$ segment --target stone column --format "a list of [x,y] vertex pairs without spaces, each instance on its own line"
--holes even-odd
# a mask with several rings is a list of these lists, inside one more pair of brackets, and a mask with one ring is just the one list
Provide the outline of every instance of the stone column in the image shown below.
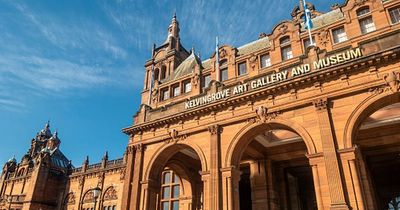
[[138,144],[134,145],[135,156],[133,160],[133,174],[132,178],[131,187],[129,209],[132,210],[139,210],[140,198],[141,187],[141,183],[143,168],[143,157],[145,148],[146,147],[141,144]]
[[201,177],[203,184],[202,202],[202,210],[211,210],[210,205],[210,196],[209,198],[210,192],[210,172],[208,171],[202,171],[201,173]]
[[213,210],[222,209],[221,182],[220,165],[221,167],[220,154],[221,156],[220,147],[220,136],[222,132],[222,127],[218,125],[209,126],[210,138],[210,170],[209,189],[209,193],[204,197],[208,197],[209,201],[209,210]]
[[142,186],[141,191],[141,198],[142,199],[138,198],[138,205],[140,202],[140,208],[138,207],[137,209],[145,210],[149,210],[152,209],[156,210],[159,208],[157,208],[159,200],[159,188],[157,188],[157,183],[155,180],[147,180],[139,183]]
[[271,199],[268,188],[270,183],[268,178],[268,183],[267,180],[267,173],[271,172],[269,171],[270,168],[266,169],[266,161],[262,160],[257,160],[259,161],[254,161],[250,163],[250,177],[251,187],[252,205],[252,209],[255,210],[264,210],[266,209],[270,210],[271,209],[269,204]]
[[318,154],[307,155],[310,165],[312,169],[313,181],[314,185],[315,195],[317,203],[317,208],[321,210],[325,209],[324,208],[322,195],[321,190],[320,178],[320,174],[318,171],[319,169],[318,164],[323,164],[323,154],[321,153],[316,153]]
[[339,165],[338,158],[336,150],[335,139],[333,133],[333,127],[329,110],[327,98],[321,98],[313,101],[314,106],[315,106],[318,118],[321,138],[324,155],[325,164],[327,173],[328,183],[331,201],[330,209],[347,210],[349,209],[348,205],[346,202],[343,186],[341,173]]
[[133,176],[135,157],[135,150],[133,146],[128,146],[126,150],[126,154],[127,156],[125,172],[124,183],[122,197],[121,208],[127,210],[129,210],[131,199],[131,192],[132,188]]
[[223,200],[222,202],[223,206],[222,210],[239,210],[239,184],[240,176],[241,172],[233,166],[225,168],[221,168],[222,176],[222,194]]

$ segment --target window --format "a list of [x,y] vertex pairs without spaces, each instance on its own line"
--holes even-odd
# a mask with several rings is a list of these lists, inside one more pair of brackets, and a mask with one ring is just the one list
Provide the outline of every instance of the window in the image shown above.
[[166,78],[166,67],[164,66],[162,66],[161,72],[161,76],[160,80],[162,80]]
[[343,26],[332,30],[332,33],[334,44],[340,43],[346,41],[347,41],[347,36],[344,28]]
[[270,55],[268,54],[264,54],[263,56],[262,54],[260,61],[261,59],[261,68],[263,68],[271,66],[271,64]]
[[154,80],[156,80],[154,81],[159,80],[159,69],[155,69],[154,72]]
[[189,80],[183,81],[183,92],[186,93],[190,92],[191,90],[191,83],[190,78]]
[[179,210],[179,205],[180,187],[180,183],[179,178],[175,173],[175,172],[171,170],[168,170],[163,172],[162,176],[161,195],[161,200],[160,202],[161,210]]
[[220,70],[220,80],[223,81],[228,80],[228,69],[226,68],[224,68]]
[[172,97],[176,97],[180,95],[180,86],[178,85],[174,85],[172,88],[173,92],[172,90]]
[[169,99],[169,93],[168,88],[164,88],[166,89],[162,89],[161,92],[160,96],[161,98],[160,99],[161,101]]
[[364,34],[374,31],[375,31],[376,28],[371,15],[368,7],[365,7],[358,10],[357,11],[357,15],[359,19],[360,29],[361,29],[361,33]]
[[291,46],[289,45],[290,46],[282,47],[281,50],[282,56],[282,60],[287,60],[293,58],[293,55]]
[[247,73],[246,62],[241,62],[243,63],[239,63],[238,68],[238,76],[239,76],[243,75]]
[[292,49],[290,43],[290,38],[287,36],[280,39],[281,53],[282,60],[287,60],[293,58],[293,54]]
[[205,75],[204,77],[203,75],[202,84],[202,88],[204,88],[208,87],[211,81],[211,76],[209,75]]
[[[309,38],[307,39],[305,39],[304,42],[304,50],[306,50],[310,45],[311,47],[311,43]],[[315,43],[315,39],[313,36],[312,39],[313,43]]]
[[399,23],[400,21],[400,7],[396,7],[396,8],[389,9],[389,14],[391,19],[391,23],[394,24]]

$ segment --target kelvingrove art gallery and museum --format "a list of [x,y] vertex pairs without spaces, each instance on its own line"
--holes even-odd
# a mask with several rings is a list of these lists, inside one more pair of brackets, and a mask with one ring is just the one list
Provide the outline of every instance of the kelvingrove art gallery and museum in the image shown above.
[[129,139],[121,159],[110,160],[106,153],[100,163],[91,163],[87,157],[82,164],[72,164],[60,149],[60,140],[56,132],[52,134],[49,123],[29,142],[27,153],[19,159],[12,158],[4,164],[0,181],[0,209],[25,210],[262,210],[312,210],[316,209],[365,210],[400,210],[400,0],[348,0],[341,4],[334,4],[329,12],[321,13],[310,3],[294,5],[290,19],[276,24],[271,31],[262,33],[251,42],[242,46],[217,45],[215,52],[209,52],[209,57],[201,59],[195,51],[185,48],[180,42],[180,26],[175,14],[167,30],[165,42],[154,46],[148,60],[143,62],[145,73],[140,107],[134,116],[132,125],[122,129]]

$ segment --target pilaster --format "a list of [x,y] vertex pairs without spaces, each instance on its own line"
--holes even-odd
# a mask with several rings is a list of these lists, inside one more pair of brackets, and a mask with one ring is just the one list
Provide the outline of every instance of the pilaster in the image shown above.
[[144,145],[140,144],[135,144],[137,145],[133,145],[134,156],[132,159],[133,164],[132,168],[133,174],[130,184],[131,191],[130,194],[130,198],[129,209],[132,210],[137,210],[139,209],[141,189],[141,180],[143,168],[143,158],[145,147]]
[[333,126],[329,110],[328,98],[320,98],[313,101],[316,111],[318,118],[319,123],[322,146],[323,148],[325,165],[327,173],[328,182],[331,201],[330,209],[341,210],[348,210],[349,208],[348,204],[347,204],[344,192],[341,173],[337,154],[336,150],[335,139],[333,132]]
[[218,125],[213,125],[208,127],[210,134],[210,170],[209,193],[208,195],[210,200],[209,207],[210,210],[218,209],[222,209],[221,182],[221,177],[220,170],[221,166],[220,155],[221,154],[220,149],[220,138],[222,131],[222,127]]

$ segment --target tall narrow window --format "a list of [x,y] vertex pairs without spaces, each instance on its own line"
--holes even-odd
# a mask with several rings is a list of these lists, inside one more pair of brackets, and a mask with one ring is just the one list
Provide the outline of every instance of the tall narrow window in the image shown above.
[[345,30],[343,26],[340,27],[332,30],[333,41],[335,44],[340,43],[346,41],[347,41],[347,36]]
[[160,80],[162,80],[166,78],[166,67],[164,66],[162,66],[161,71],[161,75]]
[[393,24],[395,24],[400,22],[400,7],[394,7],[396,8],[389,9],[389,13],[392,25]]
[[161,89],[160,94],[161,92],[160,96],[161,98],[160,99],[161,101],[169,99],[169,92],[168,88],[163,88],[165,89]]
[[262,54],[260,61],[261,59],[261,68],[263,68],[271,66],[271,62],[270,55],[268,54],[264,54],[263,56]]
[[368,7],[365,7],[358,10],[357,11],[357,15],[359,19],[360,28],[363,35],[364,34],[365,34],[376,30],[375,25],[372,18],[370,11]]
[[179,84],[175,85],[172,87],[172,97],[176,97],[180,95],[180,89],[181,91]]
[[179,210],[179,205],[180,187],[180,183],[179,178],[175,173],[175,172],[171,170],[168,170],[163,172],[162,176],[161,195],[161,199],[160,204],[161,210]]
[[221,81],[229,80],[228,79],[228,69],[226,68],[224,68],[220,70],[220,77]]
[[281,54],[282,60],[287,60],[293,58],[293,54],[290,42],[291,42],[289,37],[287,36],[282,38],[281,38],[280,42],[281,50]]
[[211,81],[211,75],[205,75],[204,77],[203,75],[202,82],[202,88],[204,88],[208,87]]
[[246,62],[241,62],[243,63],[239,63],[238,68],[238,76],[239,76],[243,75],[247,73]]
[[188,80],[183,81],[183,93],[187,93],[191,91],[191,80],[190,79]]

